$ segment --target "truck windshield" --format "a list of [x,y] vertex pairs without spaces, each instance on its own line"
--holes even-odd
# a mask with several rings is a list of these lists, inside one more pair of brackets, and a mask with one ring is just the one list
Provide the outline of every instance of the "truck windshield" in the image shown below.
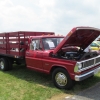
[[63,39],[63,37],[59,37],[61,38],[43,38],[43,45],[45,50],[48,50],[56,48],[56,47]]

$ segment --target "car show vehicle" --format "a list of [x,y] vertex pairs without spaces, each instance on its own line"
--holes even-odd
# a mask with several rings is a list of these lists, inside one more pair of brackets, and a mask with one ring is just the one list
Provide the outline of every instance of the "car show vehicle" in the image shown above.
[[74,81],[81,81],[86,79],[92,76],[100,71],[100,54],[99,56],[97,52],[84,52],[84,51],[100,34],[100,30],[96,28],[88,27],[74,27],[65,37],[63,36],[55,36],[53,32],[28,32],[24,31],[14,32],[1,33],[0,36],[0,68],[2,71],[11,70],[12,68],[13,63],[15,62],[19,64],[23,63],[26,64],[26,67],[32,70],[34,70],[48,74],[51,74],[52,76],[52,80],[55,86],[61,89],[69,89],[73,87],[74,83]]
[[94,41],[89,45],[91,46],[91,50],[100,50],[100,41]]

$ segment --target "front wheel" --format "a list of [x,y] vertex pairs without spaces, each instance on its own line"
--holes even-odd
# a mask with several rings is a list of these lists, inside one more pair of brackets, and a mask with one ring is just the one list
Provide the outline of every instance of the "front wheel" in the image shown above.
[[73,84],[73,81],[70,77],[68,73],[65,69],[61,68],[58,68],[54,70],[52,74],[52,79],[54,83],[54,84],[57,88],[64,89],[68,89],[72,88]]

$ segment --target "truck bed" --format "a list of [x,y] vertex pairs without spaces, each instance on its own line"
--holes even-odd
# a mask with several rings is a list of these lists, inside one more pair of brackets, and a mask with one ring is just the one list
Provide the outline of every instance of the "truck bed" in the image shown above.
[[30,41],[29,40],[30,37],[33,36],[46,35],[51,34],[49,35],[54,35],[54,33],[52,32],[35,32],[21,31],[17,31],[19,32],[14,32],[0,33],[0,55],[10,56],[16,58],[25,57],[25,52],[28,48],[28,45]]

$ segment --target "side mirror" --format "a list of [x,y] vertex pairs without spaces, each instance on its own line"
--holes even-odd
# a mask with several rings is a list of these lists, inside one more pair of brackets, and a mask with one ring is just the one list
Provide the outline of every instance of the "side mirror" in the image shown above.
[[50,57],[53,56],[53,52],[50,52],[49,55]]

